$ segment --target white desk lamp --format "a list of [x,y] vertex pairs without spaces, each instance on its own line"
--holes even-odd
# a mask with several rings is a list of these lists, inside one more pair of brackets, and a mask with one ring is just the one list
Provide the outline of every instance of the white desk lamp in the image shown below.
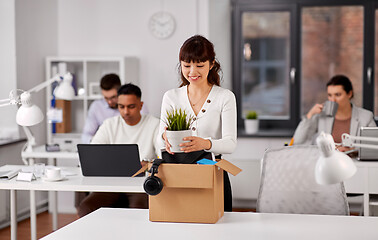
[[27,126],[32,126],[40,123],[44,119],[44,115],[41,110],[38,106],[32,103],[31,93],[37,92],[55,82],[59,84],[55,89],[53,93],[57,99],[71,100],[75,97],[75,92],[72,86],[72,73],[67,73],[62,77],[57,75],[50,79],[36,86],[28,91],[21,90],[19,89],[11,91],[8,99],[0,100],[0,107],[11,105],[18,105],[19,107],[16,116],[16,121],[18,125],[22,126],[24,130],[27,137],[28,141],[23,151],[32,151],[32,148],[35,144],[35,139],[30,130]]
[[318,146],[321,152],[321,154],[316,164],[315,170],[315,174],[316,182],[323,185],[328,184],[334,184],[339,183],[351,177],[356,173],[357,169],[353,161],[349,156],[344,153],[340,152],[335,149],[335,145],[332,135],[322,132],[316,139]]
[[363,148],[378,149],[378,145],[369,144],[365,144],[359,143],[354,142],[355,140],[373,142],[378,142],[378,138],[372,137],[353,136],[345,133],[343,134],[342,135],[342,145],[348,147],[358,147]]

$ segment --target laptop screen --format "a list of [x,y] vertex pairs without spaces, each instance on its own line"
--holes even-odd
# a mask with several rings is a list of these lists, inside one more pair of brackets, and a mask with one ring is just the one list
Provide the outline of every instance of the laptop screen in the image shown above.
[[79,158],[83,176],[94,176],[103,177],[103,176],[110,177],[131,177],[135,173],[141,168],[138,146],[137,144],[78,144],[77,146],[78,148]]

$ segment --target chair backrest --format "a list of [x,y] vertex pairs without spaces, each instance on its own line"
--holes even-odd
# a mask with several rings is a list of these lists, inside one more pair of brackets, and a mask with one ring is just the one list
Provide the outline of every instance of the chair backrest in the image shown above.
[[349,215],[349,208],[343,183],[330,185],[320,185],[315,182],[315,165],[320,153],[316,145],[309,146],[298,145],[296,146],[285,147],[278,149],[272,149],[265,152],[262,164],[262,172],[257,207],[257,212],[274,213],[318,214],[331,215]]

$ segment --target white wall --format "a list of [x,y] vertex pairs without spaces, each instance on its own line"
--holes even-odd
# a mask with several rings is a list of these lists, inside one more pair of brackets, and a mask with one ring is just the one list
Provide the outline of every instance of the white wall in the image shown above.
[[221,86],[232,90],[232,64],[231,41],[231,7],[230,0],[210,0],[209,11],[209,38],[213,43],[216,50],[217,58],[220,61],[223,73],[223,82],[221,82]]
[[[16,38],[17,60],[17,87],[24,90],[28,90],[40,83],[45,82],[44,67],[44,60],[46,56],[57,54],[57,4],[56,0],[35,0],[31,1],[25,0],[16,0]],[[42,144],[46,143],[46,118],[42,123],[32,127],[31,128],[38,144]],[[43,112],[46,108],[46,94],[44,90],[32,95],[33,102],[39,106]]]
[[[215,10],[209,8],[209,0],[164,0],[164,9],[171,13],[176,19],[176,31],[170,38],[163,40],[157,39],[148,31],[148,20],[156,12],[162,9],[162,1],[152,0],[137,1],[133,0],[93,0],[89,5],[87,0],[58,0],[58,6],[59,15],[58,22],[58,52],[59,56],[70,55],[126,55],[137,56],[140,61],[140,84],[143,94],[143,99],[147,105],[150,112],[156,116],[160,116],[161,100],[164,92],[179,85],[177,70],[179,48],[187,38],[195,34],[201,34],[211,39],[209,23],[210,12]],[[221,59],[229,66],[230,62],[222,52],[229,52],[228,46],[226,51],[222,48],[230,42],[221,38],[215,44],[216,50]],[[230,16],[223,16],[218,13],[217,18],[223,18],[222,23],[230,21]],[[229,78],[229,67],[225,67],[228,80]],[[222,0],[222,7],[226,7],[226,1]],[[218,33],[213,33],[215,39]],[[226,24],[217,28],[223,28]]]
[[[0,41],[0,71],[2,76],[0,82],[1,82],[0,95],[0,99],[4,99],[8,98],[11,90],[16,89],[16,56],[15,33],[15,5],[14,0],[4,0],[0,2],[0,30],[1,34]],[[15,119],[17,109],[14,105],[0,108],[0,138],[9,136],[11,134],[18,136],[18,128]]]

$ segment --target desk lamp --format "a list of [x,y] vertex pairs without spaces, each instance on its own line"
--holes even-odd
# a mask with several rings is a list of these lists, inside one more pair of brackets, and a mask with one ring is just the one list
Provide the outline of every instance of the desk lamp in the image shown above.
[[378,145],[368,144],[357,143],[353,142],[356,140],[363,141],[375,142],[378,142],[378,138],[372,137],[353,136],[345,133],[343,134],[342,135],[342,145],[348,147],[356,147],[374,149],[378,149]]
[[334,184],[339,183],[351,177],[356,173],[357,169],[351,158],[347,155],[343,153],[336,150],[334,141],[332,136],[329,134],[323,132],[317,137],[316,141],[321,153],[316,164],[315,169],[315,174],[316,182],[323,185],[328,184]]
[[44,119],[44,115],[41,110],[38,106],[32,103],[31,93],[37,92],[46,87],[54,82],[58,82],[58,85],[55,89],[53,93],[57,99],[71,100],[75,97],[75,92],[71,84],[73,79],[71,73],[67,73],[62,77],[57,75],[50,79],[36,86],[28,91],[21,90],[19,89],[11,91],[8,99],[0,100],[0,107],[11,105],[17,105],[19,108],[16,115],[16,121],[18,125],[22,126],[25,133],[27,137],[28,141],[23,151],[32,151],[32,148],[35,144],[35,139],[30,130],[27,126],[32,126],[40,123]]

